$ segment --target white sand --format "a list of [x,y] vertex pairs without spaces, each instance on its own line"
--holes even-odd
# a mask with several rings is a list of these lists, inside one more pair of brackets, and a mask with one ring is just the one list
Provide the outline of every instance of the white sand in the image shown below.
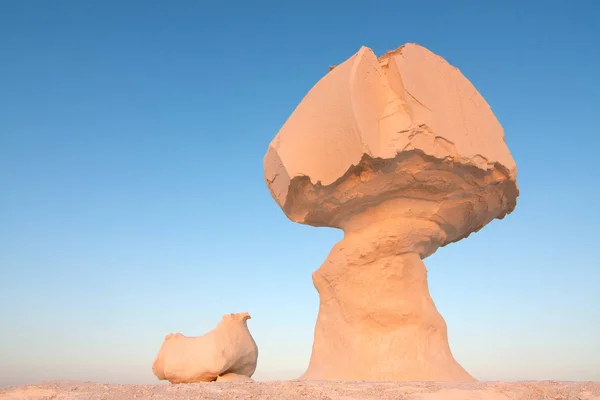
[[86,382],[65,382],[60,381],[0,388],[0,400],[27,399],[36,400],[49,399],[58,400],[67,399],[96,400],[151,399],[155,400],[186,399],[265,399],[282,400],[286,399],[357,400],[391,399],[406,400],[505,400],[509,399],[530,400],[600,400],[600,382],[561,382],[549,381],[506,383],[498,382],[454,383],[406,382],[383,383],[357,382],[277,381],[271,382],[209,383],[182,385],[114,385]]

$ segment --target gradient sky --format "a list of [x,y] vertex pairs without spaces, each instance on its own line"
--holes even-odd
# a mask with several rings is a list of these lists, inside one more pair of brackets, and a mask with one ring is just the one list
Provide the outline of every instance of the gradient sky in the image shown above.
[[166,332],[199,335],[213,328],[224,313],[249,311],[253,317],[248,324],[260,350],[257,380],[296,378],[306,369],[310,354],[319,299],[310,279],[342,232],[289,222],[270,196],[263,179],[263,157],[269,143],[306,92],[329,70],[365,45],[379,54],[411,41],[424,45],[460,69],[486,98],[505,130],[507,143],[517,163],[520,195],[515,212],[427,259],[432,297],[448,324],[451,348],[458,361],[477,378],[488,380],[600,380],[599,148],[600,144],[600,3],[593,1],[302,1],[55,1],[7,0],[0,2],[0,386],[55,378],[126,383],[156,382],[150,367]]

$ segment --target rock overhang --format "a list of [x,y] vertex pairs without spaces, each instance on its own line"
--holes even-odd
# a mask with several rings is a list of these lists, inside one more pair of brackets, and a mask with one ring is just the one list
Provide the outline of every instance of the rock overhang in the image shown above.
[[[266,182],[273,197],[291,220],[311,225],[339,227],[339,221],[360,209],[392,198],[415,197],[415,191],[426,198],[436,191],[435,183],[451,187],[435,200],[448,206],[452,199],[470,193],[478,207],[496,210],[492,212],[480,211],[475,220],[447,235],[448,243],[457,240],[480,228],[494,218],[502,218],[515,208],[518,192],[515,164],[505,142],[503,130],[489,106],[471,83],[459,71],[439,56],[416,44],[406,44],[377,58],[371,49],[363,46],[359,51],[325,75],[306,95],[271,143],[264,160]],[[419,158],[430,167],[419,171],[414,162]],[[429,182],[412,181],[416,170],[421,177],[428,176]],[[488,200],[494,204],[487,204],[483,195],[487,192]]]
[[386,211],[382,218],[392,218],[428,220],[438,225],[442,236],[437,245],[442,246],[459,240],[480,229],[496,217],[500,219],[515,209],[518,192],[516,182],[508,178],[510,173],[500,165],[488,170],[483,170],[474,166],[459,164],[450,159],[440,160],[416,150],[399,153],[394,159],[375,159],[365,155],[357,165],[350,168],[346,174],[330,185],[313,184],[308,177],[296,177],[291,180],[287,199],[282,209],[292,221],[314,226],[334,227],[347,230],[348,222],[366,210],[384,207]]

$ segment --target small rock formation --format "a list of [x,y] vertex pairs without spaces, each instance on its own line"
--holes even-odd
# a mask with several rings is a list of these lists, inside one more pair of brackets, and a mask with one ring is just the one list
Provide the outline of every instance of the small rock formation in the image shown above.
[[258,354],[257,346],[247,327],[247,320],[251,318],[248,312],[224,315],[216,328],[200,337],[186,337],[180,333],[168,334],[165,338],[152,367],[153,372],[159,380],[167,380],[172,383],[190,383],[216,381],[221,376],[223,380],[240,380],[242,376],[249,379],[256,370]]
[[446,325],[429,294],[426,268],[422,260],[442,246],[458,241],[479,230],[495,218],[501,219],[515,208],[518,194],[516,166],[505,142],[503,129],[484,99],[460,71],[435,54],[417,44],[407,44],[378,58],[365,46],[343,63],[332,68],[307,94],[270,144],[264,159],[265,180],[272,196],[289,219],[298,223],[343,229],[345,238],[334,246],[324,263],[313,275],[313,282],[320,296],[320,305],[309,367],[301,379],[340,380],[470,381],[474,380],[455,360],[449,348]]
[[253,381],[250,377],[233,373],[226,373],[226,374],[218,376],[216,380],[216,382],[251,382]]

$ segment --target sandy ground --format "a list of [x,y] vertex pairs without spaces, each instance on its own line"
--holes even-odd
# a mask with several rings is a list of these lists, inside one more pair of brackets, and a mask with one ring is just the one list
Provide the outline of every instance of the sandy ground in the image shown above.
[[20,386],[0,387],[0,399],[30,399],[34,400],[51,399],[121,400],[126,399],[182,400],[211,399],[282,399],[359,400],[386,399],[411,400],[500,400],[515,399],[530,400],[600,400],[600,382],[560,382],[550,381],[507,383],[497,382],[451,383],[407,382],[396,383],[289,381],[265,382],[209,383],[182,385],[112,385],[87,382],[64,382],[60,381]]

